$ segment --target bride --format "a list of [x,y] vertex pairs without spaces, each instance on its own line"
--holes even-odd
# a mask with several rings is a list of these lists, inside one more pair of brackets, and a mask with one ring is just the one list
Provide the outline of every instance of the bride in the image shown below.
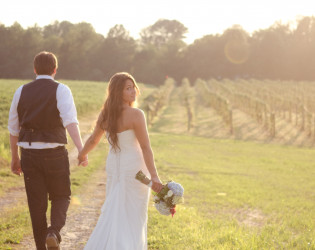
[[150,189],[135,179],[136,173],[140,170],[150,177],[153,183],[152,188],[155,192],[159,192],[162,188],[162,184],[158,176],[150,143],[144,114],[141,110],[134,107],[137,95],[139,94],[139,89],[134,79],[130,74],[124,72],[115,74],[110,80],[107,91],[107,98],[104,104],[96,125],[92,134],[88,139],[78,157],[80,163],[83,163],[88,153],[98,144],[104,132],[110,145],[110,149],[106,161],[106,172],[107,176],[106,189],[106,198],[101,210],[101,214],[95,227],[84,249],[87,250],[100,250],[104,249],[117,250],[121,250],[126,249],[130,250],[147,249],[147,211]]

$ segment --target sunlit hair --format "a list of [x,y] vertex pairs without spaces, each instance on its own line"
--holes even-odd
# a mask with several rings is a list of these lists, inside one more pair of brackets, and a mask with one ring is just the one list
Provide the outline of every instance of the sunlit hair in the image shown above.
[[45,51],[43,51],[39,53],[34,57],[34,68],[36,72],[37,75],[52,75],[54,72],[58,67],[58,62],[56,57],[53,53]]
[[[120,72],[113,75],[110,80],[108,85],[107,92],[107,96],[98,119],[97,123],[100,127],[102,129],[108,133],[109,142],[115,150],[119,149],[117,131],[118,133],[118,120],[121,116],[123,109],[123,90],[125,86],[127,80],[131,80],[133,82],[136,92],[137,97],[140,93],[139,89],[133,76],[128,73],[124,72]],[[132,107],[136,107],[136,101],[128,104]]]

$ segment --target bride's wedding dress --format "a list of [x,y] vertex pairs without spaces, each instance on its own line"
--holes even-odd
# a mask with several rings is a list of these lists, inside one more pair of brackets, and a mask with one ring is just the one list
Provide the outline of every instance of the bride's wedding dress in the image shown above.
[[106,172],[107,176],[106,191],[106,198],[101,210],[101,214],[95,227],[84,249],[87,250],[122,250],[126,249],[130,250],[147,249],[147,211],[150,192],[148,187],[134,178],[136,174],[140,169],[148,176],[150,176],[148,171],[145,165],[141,149],[133,130],[128,130],[118,133],[119,148],[116,153],[111,147],[106,162]]

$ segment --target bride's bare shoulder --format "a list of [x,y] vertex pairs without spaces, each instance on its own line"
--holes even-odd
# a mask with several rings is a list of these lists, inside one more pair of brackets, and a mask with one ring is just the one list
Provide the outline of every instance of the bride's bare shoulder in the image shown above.
[[130,107],[129,107],[127,111],[128,113],[134,116],[142,116],[144,115],[144,111],[138,108]]
[[132,122],[133,126],[133,127],[140,123],[140,124],[144,122],[145,120],[145,115],[143,111],[141,109],[137,108],[130,107],[127,111],[128,112],[127,114],[128,120]]

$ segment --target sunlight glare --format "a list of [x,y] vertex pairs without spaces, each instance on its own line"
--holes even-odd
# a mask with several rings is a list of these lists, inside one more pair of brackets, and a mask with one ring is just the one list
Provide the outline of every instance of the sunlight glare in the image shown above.
[[222,0],[217,2],[201,0],[196,0],[192,2],[177,0],[162,0],[155,2],[143,0],[128,1],[124,0],[111,1],[95,0],[91,0],[88,2],[82,2],[71,0],[65,1],[55,0],[49,8],[44,8],[41,0],[11,0],[0,8],[0,23],[7,25],[11,25],[16,21],[26,28],[35,24],[42,26],[52,23],[56,20],[61,21],[67,20],[73,23],[84,22],[91,23],[97,32],[106,35],[110,28],[118,24],[122,24],[129,31],[131,36],[135,38],[139,38],[139,32],[144,28],[154,24],[159,19],[164,19],[177,20],[186,26],[188,30],[185,41],[191,43],[195,39],[203,37],[205,35],[222,33],[227,29],[235,24],[241,25],[243,29],[250,33],[260,29],[264,29],[268,28],[277,21],[282,23],[295,22],[296,18],[300,16],[311,16],[315,14],[315,2],[307,0],[280,0],[276,1],[272,0],[259,1],[243,0],[236,1],[228,0]]

